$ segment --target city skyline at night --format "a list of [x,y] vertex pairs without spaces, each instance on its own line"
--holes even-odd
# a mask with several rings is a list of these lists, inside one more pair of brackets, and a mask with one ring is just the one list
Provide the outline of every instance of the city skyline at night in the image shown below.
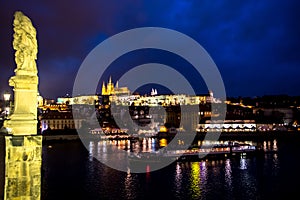
[[[222,76],[225,86],[227,96],[259,96],[271,94],[285,94],[293,96],[300,95],[297,89],[299,82],[298,76],[299,72],[299,35],[300,29],[296,22],[299,17],[298,7],[299,1],[290,1],[240,2],[236,1],[226,2],[219,1],[212,3],[204,1],[166,1],[162,2],[140,1],[133,2],[129,1],[118,2],[114,1],[80,2],[58,1],[36,2],[31,4],[21,1],[1,2],[1,21],[0,48],[1,82],[0,91],[11,90],[8,84],[8,79],[13,73],[15,66],[12,44],[13,28],[12,24],[14,11],[20,10],[30,17],[37,30],[37,35],[39,50],[37,62],[40,77],[39,92],[44,98],[54,98],[71,93],[75,77],[81,64],[90,51],[102,41],[118,33],[129,29],[152,26],[173,29],[189,36],[202,45],[214,61]],[[107,80],[109,75],[113,75],[114,81],[118,80],[126,71],[138,65],[151,62],[162,63],[178,70],[185,68],[189,63],[167,52],[148,50],[129,52],[115,61],[99,82]],[[204,83],[190,71],[184,71],[183,74],[193,85],[198,84],[197,93],[204,93],[208,91]]]
[[139,0],[39,1],[35,0],[28,2],[17,0],[0,2],[0,119],[0,199],[41,199],[45,200],[60,199],[270,199],[288,199],[298,194],[300,174],[300,162],[296,158],[300,153],[300,95],[298,75],[300,71],[300,28],[297,21],[300,16],[300,2],[296,0],[285,1],[271,0],[258,2],[252,1],[165,0],[161,1]]

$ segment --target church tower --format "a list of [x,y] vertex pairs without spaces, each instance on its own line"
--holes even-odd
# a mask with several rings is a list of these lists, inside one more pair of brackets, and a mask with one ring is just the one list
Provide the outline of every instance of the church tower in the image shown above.
[[101,94],[103,95],[107,95],[106,87],[104,81],[103,82],[102,86],[102,90]]
[[109,95],[114,94],[114,84],[112,83],[112,79],[110,75],[109,81],[107,85],[107,94]]
[[106,86],[104,82],[103,81],[102,88],[102,95],[110,95],[115,94],[114,84],[112,83],[112,79],[110,76],[108,84]]

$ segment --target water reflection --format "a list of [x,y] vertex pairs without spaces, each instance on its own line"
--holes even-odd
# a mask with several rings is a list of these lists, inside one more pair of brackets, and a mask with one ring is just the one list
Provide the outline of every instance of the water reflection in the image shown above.
[[271,141],[267,141],[267,148],[268,150],[272,149]]
[[178,196],[181,190],[182,180],[182,169],[179,162],[178,164],[177,162],[176,166],[175,177],[175,183],[174,181],[175,187],[175,191]]
[[246,158],[242,157],[240,159],[240,169],[245,170],[247,169],[247,162]]
[[133,179],[133,175],[131,173],[129,168],[128,167],[127,175],[126,175],[124,183],[125,185],[126,199],[136,199],[136,188],[134,182],[136,181]]
[[106,164],[107,165],[123,171],[127,169],[127,151],[123,149],[125,149],[127,145],[126,141],[124,140],[117,141],[113,140],[101,140],[99,141],[90,141],[88,144],[89,157],[89,161],[92,161],[94,157],[95,158],[100,161]]
[[198,162],[192,162],[191,165],[190,183],[190,194],[191,192],[192,199],[199,199],[201,195],[200,184],[200,167]]
[[[133,140],[126,140],[128,139],[120,140],[107,140],[93,141],[89,141],[88,146],[87,144],[90,157],[90,162],[94,157],[104,162],[111,162],[113,158],[114,159],[121,158],[126,160],[126,155],[129,155],[130,152],[136,152],[134,153],[143,152],[154,152],[158,150],[157,139],[151,138],[141,138],[143,139]],[[166,141],[162,141],[162,145],[167,142]]]
[[225,182],[228,188],[231,188],[232,182],[232,172],[230,159],[226,159],[225,164]]
[[273,150],[276,151],[278,150],[277,144],[277,140],[275,138],[273,141]]
[[275,152],[273,155],[273,157],[272,161],[273,161],[272,165],[272,169],[273,175],[276,175],[277,176],[279,172],[279,161],[278,156]]
[[[89,162],[90,155],[86,154],[79,154],[78,147],[72,149],[73,144],[61,144],[63,148],[52,148],[47,158],[52,158],[53,162],[46,163],[50,170],[43,177],[44,182],[48,182],[43,192],[48,194],[48,199],[61,199],[59,192],[64,193],[65,197],[72,196],[76,199],[86,199],[161,199],[159,194],[163,194],[164,199],[255,199],[279,197],[280,191],[295,191],[290,189],[291,185],[281,180],[297,180],[299,163],[293,162],[295,169],[291,168],[291,163],[283,162],[286,157],[281,156],[280,152],[282,145],[282,141],[278,142],[278,153],[267,153],[267,159],[260,157],[249,158],[229,157],[219,159],[196,162],[178,162],[171,165],[164,169],[148,173],[135,173],[131,170],[120,172],[111,169],[95,159]],[[101,156],[107,150],[110,142],[100,143],[97,141],[91,145],[94,149],[88,147],[89,152]],[[69,166],[81,166],[86,167],[86,170],[69,170]],[[57,167],[58,162],[57,157],[63,155],[61,167]],[[282,169],[292,169],[291,173],[282,173]],[[70,159],[71,156],[77,157],[81,156],[74,165],[74,159]],[[67,189],[60,189],[66,185],[70,188],[78,188],[78,190]],[[293,154],[295,148],[290,148],[292,155],[298,155],[299,149],[297,149],[297,154]],[[152,140],[147,140],[148,146],[153,146]],[[68,174],[63,181],[61,174]],[[132,147],[139,142],[132,142],[130,147]],[[271,145],[276,146],[277,143],[272,140]],[[119,142],[111,145],[123,145]],[[128,148],[128,143],[125,142],[125,148]],[[89,196],[94,198],[87,198],[83,195]]]
[[249,169],[251,169],[251,164],[249,159],[241,158],[240,159],[240,169],[239,173],[235,173],[235,177],[236,175],[239,179],[239,181],[237,181],[241,184],[238,187],[239,191],[241,191],[239,194],[239,199],[257,199],[257,191],[258,189],[256,183],[257,185],[257,177],[253,176],[253,174],[251,174]]
[[207,186],[208,184],[208,170],[206,164],[206,163],[207,162],[204,161],[200,162],[200,173],[201,187],[204,191]]
[[90,157],[89,155],[89,161],[92,161],[93,160],[93,156],[91,155],[94,155],[94,152],[93,152],[95,148],[94,147],[94,143],[95,142],[91,141],[89,143],[89,153]]
[[267,142],[265,140],[263,143],[263,150],[266,151],[267,151],[268,147],[267,146]]

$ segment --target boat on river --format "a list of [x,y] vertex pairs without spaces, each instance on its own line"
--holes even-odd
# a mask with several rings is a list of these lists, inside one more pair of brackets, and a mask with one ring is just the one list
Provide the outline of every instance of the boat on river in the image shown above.
[[256,146],[251,144],[243,143],[229,143],[224,144],[220,144],[209,146],[196,147],[184,149],[177,149],[167,150],[163,151],[163,150],[152,152],[144,152],[134,153],[130,154],[129,159],[130,161],[148,163],[166,162],[173,161],[196,160],[206,159],[213,158],[221,158],[235,156],[241,156],[254,155],[258,151]]

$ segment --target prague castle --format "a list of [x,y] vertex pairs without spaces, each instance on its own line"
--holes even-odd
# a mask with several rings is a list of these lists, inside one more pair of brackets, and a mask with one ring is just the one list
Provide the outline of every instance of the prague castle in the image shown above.
[[112,79],[110,76],[109,81],[106,85],[103,81],[102,88],[101,94],[104,95],[130,95],[130,90],[126,87],[119,87],[118,84],[118,80],[115,85],[115,87],[113,83],[112,84]]

